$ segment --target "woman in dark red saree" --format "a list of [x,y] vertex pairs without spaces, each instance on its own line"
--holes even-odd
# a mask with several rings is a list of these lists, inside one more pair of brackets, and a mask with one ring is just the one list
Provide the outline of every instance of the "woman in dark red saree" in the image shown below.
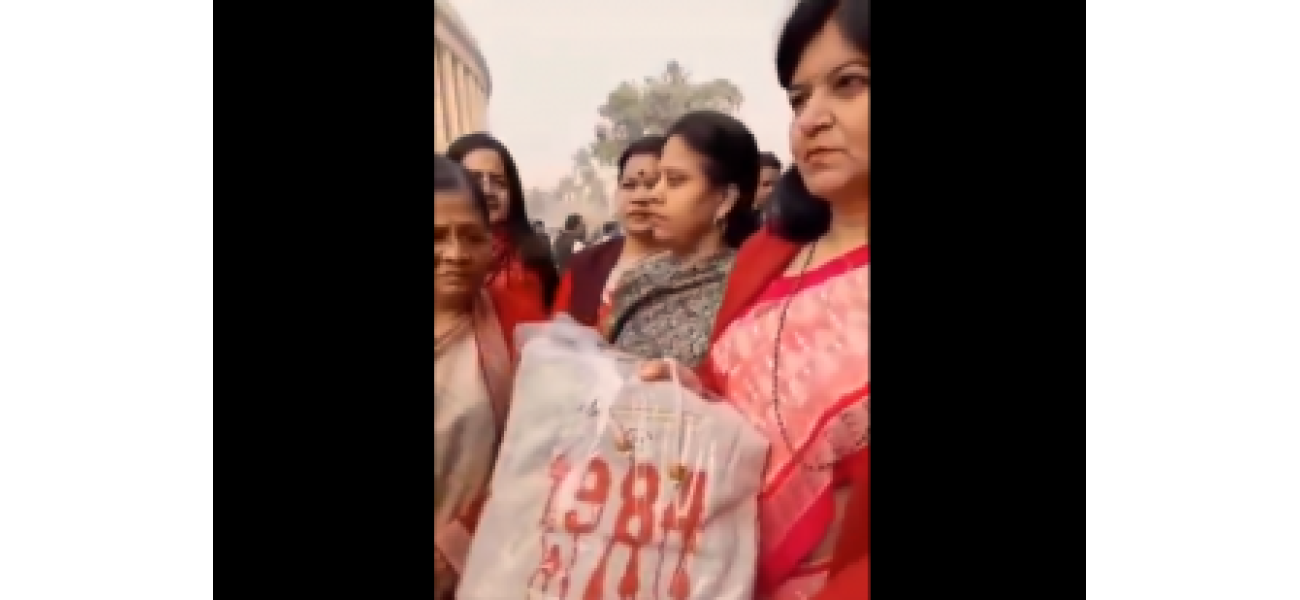
[[516,164],[503,143],[486,133],[473,133],[457,139],[448,149],[447,156],[462,165],[482,190],[487,200],[493,238],[493,262],[489,276],[489,284],[493,290],[515,296],[521,301],[532,302],[546,310],[551,306],[559,279],[548,245],[532,226],[525,208],[523,187]]
[[576,321],[591,328],[605,323],[612,306],[612,293],[622,275],[657,252],[659,247],[654,238],[651,207],[656,203],[655,188],[659,178],[658,163],[666,139],[661,136],[649,136],[635,141],[621,154],[618,164],[619,181],[616,198],[624,235],[582,250],[570,259],[556,296],[553,313],[567,313]]
[[663,360],[646,364],[643,377],[662,381],[674,367],[679,369],[684,384],[706,388],[736,406],[772,443],[760,500],[759,598],[781,600],[869,598],[870,399],[869,342],[870,74],[868,0],[800,0],[784,28],[777,52],[777,71],[795,114],[790,137],[795,166],[783,176],[775,195],[777,218],[745,244],[739,253],[715,322],[707,361],[693,374]]

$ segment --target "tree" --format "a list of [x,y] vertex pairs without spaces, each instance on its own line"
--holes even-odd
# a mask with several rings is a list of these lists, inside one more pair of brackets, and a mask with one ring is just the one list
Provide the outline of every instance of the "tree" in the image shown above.
[[692,81],[689,73],[675,61],[670,61],[662,74],[645,78],[641,83],[625,82],[610,92],[605,102],[597,111],[602,120],[596,127],[594,140],[588,149],[591,157],[598,163],[605,166],[615,165],[621,152],[634,140],[647,135],[664,133],[677,118],[690,111],[708,109],[732,114],[742,104],[743,97],[738,87],[730,81],[723,79],[697,83]]
[[550,192],[539,187],[533,186],[526,190],[525,195],[525,205],[531,219],[544,221],[548,220],[548,216],[553,209],[554,201],[553,195]]
[[581,191],[582,200],[589,210],[599,213],[608,213],[611,209],[611,201],[605,180],[601,177],[600,168],[591,152],[586,149],[579,149],[574,156],[574,168],[573,177]]

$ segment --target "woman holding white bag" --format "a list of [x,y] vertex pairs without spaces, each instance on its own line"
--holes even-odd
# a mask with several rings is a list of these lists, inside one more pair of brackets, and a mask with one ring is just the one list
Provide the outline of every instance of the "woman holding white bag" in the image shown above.
[[676,369],[684,384],[716,393],[738,408],[772,443],[760,501],[759,598],[791,600],[869,597],[869,412],[870,382],[869,365],[870,35],[869,0],[800,0],[786,24],[778,46],[777,71],[795,114],[790,133],[795,166],[783,178],[774,197],[779,217],[747,242],[737,257],[713,330],[705,362],[694,372],[661,359],[642,366],[645,380],[664,380]]
[[434,497],[435,529],[435,600],[451,600],[468,549],[473,515],[483,500],[504,426],[513,373],[513,330],[520,323],[547,319],[540,305],[494,288],[485,290],[485,280],[493,264],[492,240],[487,203],[461,167],[443,156],[435,156],[434,267],[435,440]]
[[717,310],[738,248],[753,232],[758,221],[751,208],[757,187],[760,169],[758,145],[749,128],[731,116],[711,111],[695,111],[680,117],[668,131],[658,164],[659,173],[650,210],[654,239],[666,251],[643,261],[621,275],[611,295],[611,307],[601,331],[620,350],[642,357],[670,357],[690,366],[698,364],[707,350],[713,317]]

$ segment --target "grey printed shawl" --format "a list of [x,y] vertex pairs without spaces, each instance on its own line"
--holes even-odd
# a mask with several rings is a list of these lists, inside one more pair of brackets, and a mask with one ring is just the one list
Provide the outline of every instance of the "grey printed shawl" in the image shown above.
[[667,255],[651,258],[626,273],[620,280],[613,293],[611,309],[606,329],[613,344],[621,350],[647,358],[672,358],[694,368],[705,356],[715,316],[720,304],[735,257],[734,250],[726,250],[708,259],[684,267]]

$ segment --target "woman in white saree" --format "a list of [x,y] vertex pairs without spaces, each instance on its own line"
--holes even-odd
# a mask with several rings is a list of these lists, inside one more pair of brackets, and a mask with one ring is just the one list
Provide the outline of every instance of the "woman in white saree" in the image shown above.
[[434,477],[435,553],[435,598],[451,600],[468,550],[475,517],[485,497],[507,413],[512,379],[514,349],[510,346],[516,324],[546,319],[545,312],[529,303],[512,300],[507,294],[490,292],[484,284],[492,263],[492,243],[486,202],[459,165],[439,155],[435,159],[435,319],[435,454]]

